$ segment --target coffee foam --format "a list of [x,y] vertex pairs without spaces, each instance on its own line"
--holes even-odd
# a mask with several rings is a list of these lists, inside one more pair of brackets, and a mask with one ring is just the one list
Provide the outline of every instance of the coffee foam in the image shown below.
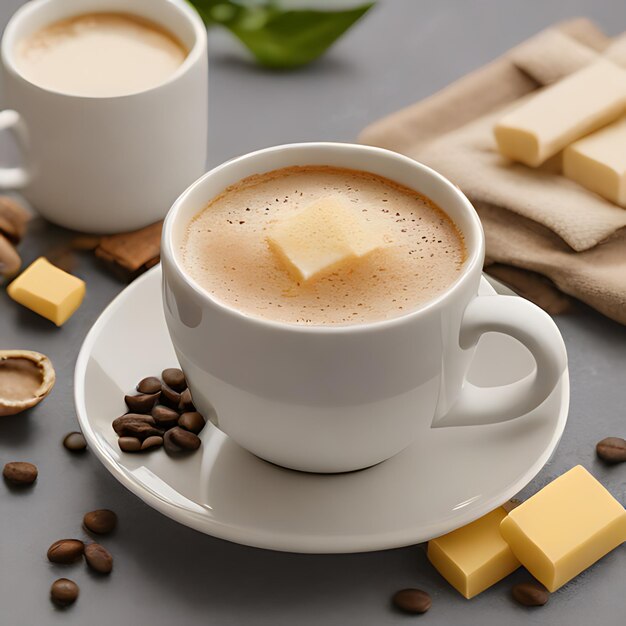
[[140,17],[124,13],[88,13],[53,23],[26,37],[17,44],[16,64],[21,73],[30,81],[42,87],[69,94],[87,96],[117,96],[140,92],[162,83],[184,62],[187,52],[180,42],[159,26]]
[[[322,166],[286,168],[248,178],[230,187],[209,203],[189,224],[180,251],[184,267],[190,276],[216,299],[246,314],[288,323],[316,325],[343,325],[377,321],[400,316],[432,299],[448,287],[459,276],[466,254],[462,236],[449,217],[430,200],[417,192],[379,176],[355,170]],[[266,242],[267,233],[282,219],[306,207],[315,201],[331,195],[337,195],[382,233],[390,244],[353,263],[309,283],[297,284]]]

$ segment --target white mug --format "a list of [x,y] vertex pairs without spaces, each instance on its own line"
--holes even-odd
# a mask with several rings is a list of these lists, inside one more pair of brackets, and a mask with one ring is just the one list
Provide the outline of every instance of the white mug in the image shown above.
[[[425,422],[433,427],[490,424],[520,417],[541,404],[555,387],[566,367],[566,351],[557,327],[547,314],[523,298],[500,296],[478,297],[485,249],[483,230],[476,212],[461,191],[441,175],[408,157],[379,148],[337,143],[302,143],[268,148],[228,161],[204,175],[180,196],[166,217],[162,242],[164,309],[170,336],[199,411],[216,415],[216,425],[234,440],[259,457],[289,468],[317,472],[342,472],[371,466],[395,455],[411,443]],[[278,322],[249,315],[227,306],[205,291],[186,273],[181,260],[181,245],[188,223],[212,198],[244,177],[296,165],[328,165],[362,170],[386,177],[427,195],[451,217],[463,234],[469,255],[457,280],[431,301],[399,317],[376,322],[341,326],[308,326]],[[526,379],[501,387],[477,388],[465,380],[480,334],[493,331],[508,334],[525,344],[536,360],[536,371]]]
[[[206,32],[203,22],[191,6],[179,0],[33,0],[20,8],[9,21],[1,42],[4,105],[10,108],[0,113],[0,129],[13,129],[23,152],[23,167],[0,168],[0,189],[18,189],[43,217],[64,227],[91,233],[111,233],[133,230],[162,219],[180,192],[205,171],[206,155],[208,82]],[[85,97],[58,92],[35,85],[20,73],[15,64],[16,45],[23,37],[55,21],[90,12],[130,12],[162,26],[178,38],[189,51],[185,61],[169,79],[155,87],[132,94],[113,97]]]

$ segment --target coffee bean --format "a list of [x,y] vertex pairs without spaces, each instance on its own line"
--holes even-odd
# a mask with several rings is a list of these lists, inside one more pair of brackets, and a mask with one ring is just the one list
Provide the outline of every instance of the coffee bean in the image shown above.
[[177,411],[168,407],[161,405],[156,405],[152,410],[152,416],[154,419],[155,423],[158,427],[167,429],[176,425],[179,420],[179,415]]
[[145,422],[138,421],[136,422],[127,422],[124,426],[124,436],[133,436],[143,440],[148,437],[156,435],[161,436],[163,431]]
[[79,586],[73,581],[66,578],[60,578],[53,582],[50,591],[50,597],[52,602],[58,606],[63,607],[73,604],[77,599],[79,595]]
[[[157,435],[161,436],[164,432],[148,422],[149,421],[133,418],[128,418],[119,423],[120,433],[123,436],[135,437],[142,440],[150,436]],[[146,416],[151,418],[151,416]]]
[[150,415],[136,414],[132,413],[128,413],[113,420],[112,425],[113,428],[118,435],[122,436],[124,432],[124,425],[128,422],[132,420],[136,420],[143,421],[153,426],[155,425],[154,418]]
[[606,463],[611,464],[626,462],[626,440],[618,437],[607,437],[596,444],[596,455]]
[[135,437],[122,436],[118,440],[118,445],[121,450],[125,452],[136,452],[141,450],[142,443],[141,440]]
[[164,383],[176,391],[183,391],[187,386],[187,382],[184,374],[181,369],[175,368],[168,368],[163,371],[161,376]]
[[172,439],[172,433],[173,429],[170,429],[164,434],[163,439],[163,446],[165,450],[168,454],[175,455],[180,453],[184,450]]
[[33,483],[37,479],[38,473],[38,469],[34,464],[27,462],[9,462],[4,465],[3,472],[3,476],[5,480],[15,485],[25,486]]
[[533,582],[525,582],[513,586],[512,591],[512,595],[515,601],[524,606],[543,606],[548,602],[549,596],[549,592],[542,586]]
[[178,410],[182,412],[190,412],[196,410],[192,399],[191,393],[189,389],[186,389],[182,392],[181,392],[179,405]]
[[165,383],[163,383],[161,388],[161,392],[160,401],[164,404],[174,409],[178,407],[180,403],[181,394],[169,386]]
[[95,571],[102,574],[108,574],[112,571],[113,565],[113,559],[110,553],[101,545],[96,543],[90,543],[85,548],[85,559],[89,567]]
[[197,434],[204,428],[206,421],[200,413],[196,412],[186,412],[181,415],[178,422],[179,426],[193,433]]
[[135,413],[144,414],[149,413],[159,398],[160,392],[151,394],[127,395],[124,398],[125,402],[131,412]]
[[141,450],[146,450],[155,449],[163,445],[163,437],[159,436],[150,436],[143,441],[141,445]]
[[53,543],[49,548],[47,552],[47,556],[48,560],[55,563],[66,564],[72,563],[79,559],[83,554],[85,547],[82,541],[75,539],[62,539]]
[[404,612],[420,614],[424,613],[431,608],[432,601],[430,596],[427,592],[417,589],[408,588],[399,591],[394,594],[392,601],[395,606]]
[[161,381],[158,377],[151,376],[143,379],[139,382],[136,388],[137,391],[142,394],[150,394],[159,393],[161,389]]
[[199,448],[201,444],[201,440],[193,433],[185,430],[179,427],[175,427],[168,431],[174,444],[185,450],[193,451]]
[[84,525],[88,530],[98,534],[107,534],[113,531],[117,524],[117,515],[113,511],[106,509],[99,509],[86,513],[83,520]]
[[72,452],[81,452],[85,450],[87,446],[86,440],[81,432],[70,432],[64,437],[63,442],[63,446],[68,450]]

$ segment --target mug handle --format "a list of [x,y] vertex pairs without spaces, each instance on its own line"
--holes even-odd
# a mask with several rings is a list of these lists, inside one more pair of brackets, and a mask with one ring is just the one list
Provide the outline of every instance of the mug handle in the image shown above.
[[534,304],[519,296],[476,296],[466,308],[461,325],[459,344],[462,349],[474,349],[482,333],[491,332],[504,333],[518,340],[529,349],[536,362],[535,371],[519,381],[510,384],[492,387],[478,387],[466,381],[457,400],[448,413],[436,418],[431,426],[437,427],[495,424],[517,418],[535,409],[550,395],[559,381],[567,365],[566,349],[559,331],[551,317]]
[[[27,146],[28,140],[26,127],[22,118],[16,111],[8,109],[0,112],[0,131],[5,130],[11,130],[15,135],[19,143],[23,153],[27,154]],[[29,170],[25,167],[0,167],[0,189],[20,189],[24,187],[28,184],[30,177]]]

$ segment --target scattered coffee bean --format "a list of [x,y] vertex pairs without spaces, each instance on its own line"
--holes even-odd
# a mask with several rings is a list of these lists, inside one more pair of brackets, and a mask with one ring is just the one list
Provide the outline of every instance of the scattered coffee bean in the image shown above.
[[159,393],[161,389],[161,381],[159,378],[152,376],[143,379],[139,382],[136,388],[137,391],[142,394],[150,394]]
[[185,389],[181,394],[179,403],[178,410],[182,412],[190,412],[196,410],[192,398],[191,393],[189,389]]
[[180,417],[178,424],[181,427],[193,433],[197,434],[204,428],[205,424],[205,420],[201,414],[197,412],[184,412]]
[[107,534],[113,531],[117,524],[117,515],[112,511],[108,509],[99,509],[86,513],[83,519],[84,526],[90,531],[99,534]]
[[159,436],[150,436],[143,441],[141,445],[141,450],[146,450],[155,449],[163,445],[163,437]]
[[169,454],[175,455],[181,453],[183,449],[172,439],[172,433],[173,429],[169,429],[165,434],[163,438],[164,443],[163,444],[165,451]]
[[159,398],[160,392],[150,394],[126,395],[124,399],[130,411],[136,413],[144,414],[149,413]]
[[136,452],[141,450],[142,443],[141,440],[135,437],[123,436],[118,439],[118,445],[121,450],[125,452]]
[[163,382],[174,390],[180,392],[187,388],[187,384],[185,376],[183,372],[178,368],[168,368],[162,371],[162,378]]
[[49,561],[62,564],[69,564],[74,562],[79,559],[83,555],[85,548],[84,544],[82,541],[75,539],[62,539],[53,543],[49,548],[47,552],[47,557]]
[[170,387],[165,383],[163,383],[161,389],[161,395],[160,399],[162,403],[175,409],[179,406],[181,397],[180,393]]
[[513,586],[512,591],[512,595],[515,601],[524,606],[543,606],[548,602],[549,596],[549,592],[542,586],[533,582],[525,582]]
[[626,462],[626,440],[618,437],[609,437],[597,442],[596,449],[597,456],[606,463],[611,464]]
[[60,578],[53,582],[50,591],[50,597],[52,602],[58,606],[63,607],[69,606],[75,602],[79,595],[79,586],[73,581],[66,578]]
[[395,593],[392,599],[393,604],[398,608],[404,612],[420,614],[424,613],[431,608],[432,601],[430,595],[426,592],[419,589],[414,589],[410,588],[401,590]]
[[152,410],[152,416],[156,425],[161,428],[167,429],[177,425],[179,418],[178,412],[173,409],[162,405],[156,405]]
[[81,452],[85,450],[87,446],[86,440],[81,432],[70,432],[64,437],[63,442],[63,446],[68,450],[72,452]]
[[112,422],[112,426],[116,433],[121,436],[124,434],[124,429],[126,424],[134,420],[142,421],[154,426],[155,424],[154,418],[150,415],[146,415],[130,413],[125,415],[124,415],[117,418]]
[[9,482],[15,485],[30,485],[37,479],[38,473],[38,469],[34,464],[27,462],[9,462],[4,465],[3,472],[3,477]]
[[112,571],[113,565],[113,559],[111,555],[102,545],[95,543],[91,543],[86,546],[84,552],[86,561],[89,567],[95,571],[102,574],[108,574]]
[[168,431],[173,442],[175,444],[184,450],[195,450],[199,448],[201,444],[201,440],[193,433],[185,430],[179,427],[175,427]]

